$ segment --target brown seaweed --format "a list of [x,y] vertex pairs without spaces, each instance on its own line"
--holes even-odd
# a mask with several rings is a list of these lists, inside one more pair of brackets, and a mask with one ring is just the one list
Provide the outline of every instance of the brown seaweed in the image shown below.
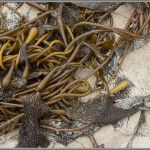
[[[149,12],[149,3],[140,3],[135,11],[129,19],[127,24],[124,29],[116,28],[113,27],[113,19],[110,13],[124,3],[94,2],[48,3],[25,3],[40,11],[37,17],[29,21],[16,10],[24,3],[18,3],[15,10],[10,7],[8,3],[2,3],[1,6],[4,5],[21,18],[20,25],[9,30],[4,21],[4,16],[1,12],[2,22],[0,25],[0,78],[1,82],[0,93],[0,128],[1,134],[11,130],[12,123],[14,128],[18,128],[21,124],[20,131],[18,147],[47,147],[50,141],[48,140],[47,133],[59,142],[66,143],[80,136],[93,134],[96,126],[100,127],[109,124],[113,124],[122,119],[130,116],[139,110],[145,104],[140,104],[128,109],[118,108],[113,101],[119,98],[127,98],[130,91],[130,85],[126,84],[123,88],[120,88],[113,93],[109,88],[109,84],[113,79],[117,79],[120,68],[128,52],[132,50],[137,41],[144,41],[148,42],[150,36],[149,29],[149,24],[150,16],[145,12]],[[93,99],[89,102],[85,103],[80,102],[80,98],[93,92],[95,90],[99,90],[98,99]],[[79,78],[76,73],[80,68],[84,69],[90,67],[94,69],[83,79]],[[92,76],[96,76],[97,80],[96,85],[98,87],[93,90],[87,80]],[[60,121],[61,125],[57,129],[52,123],[52,121]],[[107,19],[111,24],[106,25],[102,22]],[[116,42],[114,34],[118,34],[120,37]],[[120,79],[117,84],[124,79]],[[118,89],[117,86],[113,89]]]

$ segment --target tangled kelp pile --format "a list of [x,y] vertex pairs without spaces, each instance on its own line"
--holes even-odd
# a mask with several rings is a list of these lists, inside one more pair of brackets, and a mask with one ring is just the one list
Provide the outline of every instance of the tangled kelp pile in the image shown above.
[[[15,28],[10,30],[5,25],[4,21],[0,27],[1,30],[0,35],[1,46],[0,57],[0,65],[1,69],[0,76],[1,80],[0,99],[0,128],[1,134],[7,132],[16,127],[21,126],[18,147],[48,147],[49,141],[43,133],[45,130],[55,137],[57,141],[69,141],[64,135],[68,132],[75,132],[75,134],[67,136],[67,138],[75,138],[82,135],[87,134],[97,125],[101,126],[115,123],[120,120],[135,113],[144,104],[139,104],[133,107],[129,110],[115,107],[110,96],[124,89],[129,85],[129,80],[124,80],[111,90],[109,90],[108,84],[114,79],[133,41],[137,39],[145,39],[150,37],[149,28],[150,23],[149,3],[140,3],[124,29],[116,28],[113,27],[113,20],[111,12],[124,3],[106,3],[101,6],[105,9],[94,7],[85,4],[81,5],[74,3],[43,3],[44,7],[38,3],[28,2],[27,4],[41,11],[37,17],[28,21],[21,15],[22,21],[20,25]],[[93,90],[87,80],[94,75],[98,78],[95,84],[100,93],[94,100],[85,104],[80,102],[80,98],[90,94]],[[84,68],[92,66],[94,70],[83,79],[79,78],[76,74],[79,68]],[[114,68],[114,61],[113,57],[117,55],[115,52],[119,49],[121,53],[118,63],[117,68]],[[52,122],[61,122],[60,128],[53,126]],[[115,38],[115,34],[121,35],[117,41]],[[109,24],[105,25],[102,21],[108,20]],[[106,76],[111,73],[111,77]]]

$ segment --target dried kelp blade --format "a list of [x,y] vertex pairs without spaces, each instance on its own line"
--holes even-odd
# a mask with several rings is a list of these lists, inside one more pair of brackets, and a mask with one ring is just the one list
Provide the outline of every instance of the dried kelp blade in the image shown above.
[[24,113],[22,125],[20,131],[19,143],[18,143],[17,147],[32,148],[36,148],[40,146],[41,147],[46,147],[49,145],[49,141],[46,138],[42,132],[39,127],[39,119],[45,114],[50,113],[48,106],[41,101],[41,97],[39,92],[38,92],[31,94],[25,97],[23,101],[24,107]]

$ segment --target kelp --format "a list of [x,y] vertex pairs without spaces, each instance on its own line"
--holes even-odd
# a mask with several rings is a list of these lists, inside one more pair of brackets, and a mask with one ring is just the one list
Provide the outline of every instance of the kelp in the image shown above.
[[[50,142],[47,137],[47,133],[58,141],[66,144],[73,139],[83,135],[87,135],[93,133],[96,126],[100,127],[109,124],[113,124],[122,119],[130,116],[139,110],[140,107],[144,107],[144,104],[138,104],[129,109],[118,108],[114,103],[114,98],[112,101],[112,96],[118,94],[128,88],[129,80],[121,80],[119,84],[109,90],[109,83],[116,77],[125,58],[129,51],[133,46],[136,41],[150,38],[149,27],[150,16],[143,12],[149,12],[149,3],[140,3],[143,14],[139,14],[139,9],[135,10],[124,29],[116,28],[113,27],[113,19],[110,13],[124,3],[117,3],[89,2],[79,3],[75,2],[71,3],[44,3],[28,2],[26,4],[40,11],[39,15],[30,21],[23,19],[20,25],[10,30],[4,24],[0,25],[0,43],[1,47],[0,54],[0,78],[1,82],[0,95],[0,129],[1,133],[9,132],[11,125],[15,128],[21,125],[19,135],[19,141],[17,147],[47,147]],[[95,90],[99,90],[99,94],[87,103],[80,102],[81,97],[87,96]],[[84,70],[90,66],[94,69],[83,78],[79,78],[76,73],[80,69]],[[93,89],[87,80],[92,76],[96,76],[97,80],[95,84],[99,88]],[[61,122],[60,127],[56,127],[52,124],[52,120]],[[132,19],[137,17],[137,26],[132,27],[134,23]],[[107,20],[111,23],[108,25],[103,24],[103,20]],[[120,36],[118,40],[115,39],[115,33]],[[1,4],[10,8],[6,2]],[[15,13],[23,18],[16,9]],[[66,134],[72,131],[72,135]],[[1,13],[1,18],[5,17]]]

